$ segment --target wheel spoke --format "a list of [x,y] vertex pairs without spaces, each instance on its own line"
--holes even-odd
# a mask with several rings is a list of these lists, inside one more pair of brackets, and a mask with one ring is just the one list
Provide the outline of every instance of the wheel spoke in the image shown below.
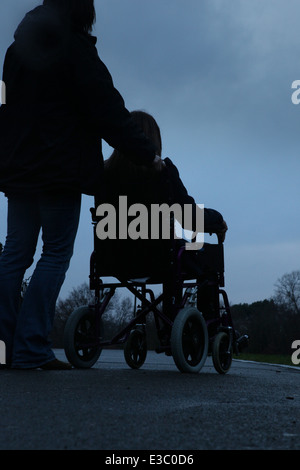
[[189,364],[193,365],[198,363],[202,356],[203,352],[203,335],[202,328],[200,328],[197,321],[191,319],[187,321],[184,327],[182,341],[183,345],[183,349],[184,355]]
[[75,347],[80,358],[88,361],[97,351],[97,346],[91,348],[83,345],[87,343],[93,342],[94,324],[89,317],[83,317],[78,324],[77,329],[75,333]]

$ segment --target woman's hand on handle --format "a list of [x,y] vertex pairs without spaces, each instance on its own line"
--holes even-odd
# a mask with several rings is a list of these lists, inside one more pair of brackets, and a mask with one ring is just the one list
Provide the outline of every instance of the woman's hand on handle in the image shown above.
[[156,155],[154,160],[153,161],[153,166],[155,170],[159,172],[163,170],[166,166],[165,162],[157,155]]

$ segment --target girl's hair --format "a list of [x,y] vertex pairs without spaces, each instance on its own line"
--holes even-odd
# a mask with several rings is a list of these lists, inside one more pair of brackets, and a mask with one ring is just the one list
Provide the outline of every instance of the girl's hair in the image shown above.
[[42,4],[52,6],[59,9],[70,18],[74,26],[79,30],[86,33],[90,33],[96,20],[96,14],[94,4],[94,0],[44,0]]
[[[104,162],[105,167],[105,171],[110,173],[123,181],[135,181],[141,178],[145,179],[148,177],[154,178],[157,173],[154,169],[139,165],[136,164],[127,158],[117,150],[114,151],[109,159]],[[154,118],[149,114],[143,111],[134,111],[130,113],[135,122],[143,132],[155,146],[157,155],[161,157],[162,151],[162,142],[160,129]]]

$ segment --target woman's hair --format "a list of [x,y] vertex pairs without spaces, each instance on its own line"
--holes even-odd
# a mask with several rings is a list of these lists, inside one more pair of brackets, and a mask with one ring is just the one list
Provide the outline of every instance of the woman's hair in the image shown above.
[[86,33],[90,33],[96,20],[96,14],[94,4],[94,0],[44,0],[42,4],[52,6],[59,9],[70,18],[74,26],[81,31]]
[[[154,177],[157,173],[154,169],[144,166],[136,164],[130,160],[117,150],[114,150],[109,159],[104,162],[105,167],[105,171],[111,173],[116,176],[125,181],[135,181],[141,178]],[[160,129],[154,118],[149,114],[143,111],[132,111],[131,115],[134,121],[155,146],[157,155],[161,157],[162,151],[162,142]]]

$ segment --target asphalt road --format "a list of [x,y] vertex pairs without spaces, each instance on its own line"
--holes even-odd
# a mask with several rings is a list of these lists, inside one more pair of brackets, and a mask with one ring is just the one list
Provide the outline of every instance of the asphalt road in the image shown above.
[[[65,371],[0,371],[0,402],[1,408],[0,430],[0,450],[13,450],[66,449],[75,450],[94,449],[110,451],[123,450],[245,450],[271,449],[284,450],[300,449],[300,369],[235,361],[228,375],[222,377],[215,371],[209,358],[199,375],[181,374],[175,366],[172,358],[149,352],[142,370],[131,370],[125,362],[122,351],[104,351],[94,369]],[[64,351],[57,351],[57,358],[64,358]]]

